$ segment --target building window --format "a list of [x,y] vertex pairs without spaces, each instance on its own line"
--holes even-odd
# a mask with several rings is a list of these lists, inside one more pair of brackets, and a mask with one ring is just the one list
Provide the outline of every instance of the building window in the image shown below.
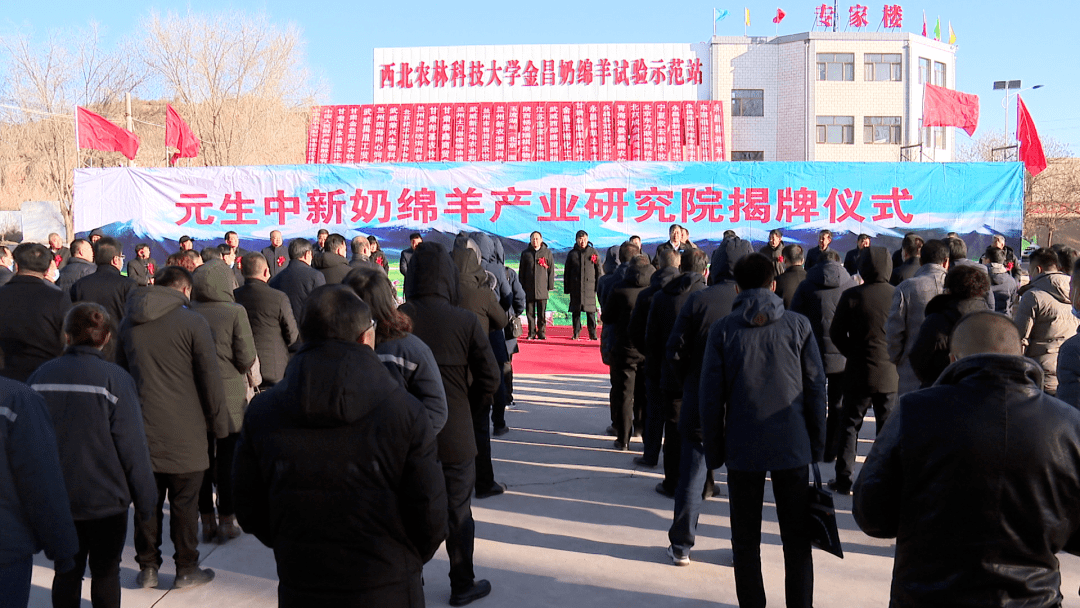
[[946,66],[943,62],[934,62],[933,84],[942,87],[947,87],[946,80],[947,73],[946,72]]
[[901,54],[864,54],[864,61],[865,72],[864,79],[869,82],[878,81],[902,81],[901,64],[902,66]]
[[854,81],[854,53],[839,53],[833,54],[817,53],[818,81]]
[[920,119],[921,142],[924,148],[929,148],[946,149],[946,144],[945,127],[922,127],[922,120]]
[[927,58],[919,58],[918,62],[919,64],[919,84],[931,83],[931,60]]
[[748,90],[732,89],[732,116],[764,116],[763,90]]
[[864,119],[864,143],[869,144],[900,144],[902,135],[900,117],[878,117],[866,116]]
[[764,155],[763,151],[733,151],[731,159],[733,161],[764,161]]
[[854,117],[850,116],[817,116],[817,143],[850,144],[854,144]]

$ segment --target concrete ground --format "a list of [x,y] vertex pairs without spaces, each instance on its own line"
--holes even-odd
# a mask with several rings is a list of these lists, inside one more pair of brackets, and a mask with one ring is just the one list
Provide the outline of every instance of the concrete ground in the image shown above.
[[[714,498],[705,503],[690,567],[674,567],[665,555],[673,501],[654,492],[662,467],[645,471],[631,462],[642,446],[635,440],[629,453],[615,451],[604,430],[609,423],[606,376],[517,376],[515,383],[516,408],[506,414],[512,432],[493,441],[496,477],[510,487],[505,495],[473,502],[476,531],[475,567],[477,576],[492,581],[493,593],[473,605],[521,608],[588,605],[592,608],[620,608],[633,604],[659,607],[736,606],[726,498]],[[214,569],[218,578],[206,586],[173,592],[172,547],[166,538],[160,589],[134,589],[138,569],[130,535],[122,562],[123,607],[139,608],[276,606],[276,582],[273,554],[249,534],[222,546],[201,544],[202,566]],[[851,498],[838,496],[836,502],[845,556],[843,560],[815,549],[815,604],[820,607],[887,606],[893,555],[893,542],[869,538],[858,530],[850,514]],[[766,591],[773,606],[783,605],[783,559],[770,489],[767,484],[762,539],[762,555]],[[446,552],[441,549],[425,569],[427,606],[446,606],[450,594]],[[1080,557],[1061,555],[1064,606],[1080,607]],[[51,564],[40,553],[35,560],[30,606],[50,606]],[[867,454],[874,425],[868,416],[858,453]],[[90,578],[83,586],[84,606],[90,607]],[[824,479],[832,478],[832,465],[822,466]]]

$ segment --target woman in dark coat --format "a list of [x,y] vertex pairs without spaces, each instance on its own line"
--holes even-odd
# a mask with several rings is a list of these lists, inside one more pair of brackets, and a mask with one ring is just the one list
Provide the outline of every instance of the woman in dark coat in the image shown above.
[[569,308],[573,329],[573,339],[577,339],[581,329],[580,313],[585,311],[590,340],[597,340],[596,326],[596,291],[597,281],[603,273],[598,252],[589,242],[587,233],[580,229],[576,235],[575,247],[568,253],[564,271],[564,292],[570,296]]
[[543,240],[540,232],[534,231],[530,236],[530,245],[521,253],[518,277],[526,294],[526,314],[529,328],[528,339],[546,339],[546,308],[549,292],[553,290],[555,273],[553,256]]

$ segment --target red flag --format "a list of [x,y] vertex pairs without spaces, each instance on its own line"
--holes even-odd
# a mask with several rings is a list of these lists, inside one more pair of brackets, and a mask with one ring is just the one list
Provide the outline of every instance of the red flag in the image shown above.
[[924,90],[923,109],[923,126],[951,126],[963,128],[969,135],[973,134],[977,127],[979,115],[979,101],[978,96],[948,89],[927,83]]
[[1021,97],[1017,94],[1017,138],[1020,143],[1019,149],[1020,157],[1028,171],[1034,176],[1047,168],[1047,160],[1034,123]]
[[924,10],[923,17],[923,21],[922,34],[920,34],[924,37],[927,37],[927,24],[925,12]]
[[77,106],[77,119],[78,147],[108,151],[115,151],[120,152],[129,159],[134,159],[139,147],[139,139],[135,134],[117,126],[101,116]]
[[785,18],[786,14],[781,8],[777,8],[776,16],[772,19],[773,23],[778,24]]
[[165,146],[175,148],[179,151],[173,154],[170,160],[170,165],[175,164],[178,158],[195,158],[198,154],[201,144],[189,127],[172,107],[167,104],[166,109],[166,123]]

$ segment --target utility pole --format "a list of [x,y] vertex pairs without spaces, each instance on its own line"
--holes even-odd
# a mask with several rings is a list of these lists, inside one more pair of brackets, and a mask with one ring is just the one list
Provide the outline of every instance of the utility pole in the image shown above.
[[[126,126],[127,130],[133,133],[134,131],[133,118],[131,104],[131,97],[130,92],[125,93],[126,108],[126,112],[125,116],[126,120]],[[132,158],[129,162],[129,167],[136,167],[135,162]]]

